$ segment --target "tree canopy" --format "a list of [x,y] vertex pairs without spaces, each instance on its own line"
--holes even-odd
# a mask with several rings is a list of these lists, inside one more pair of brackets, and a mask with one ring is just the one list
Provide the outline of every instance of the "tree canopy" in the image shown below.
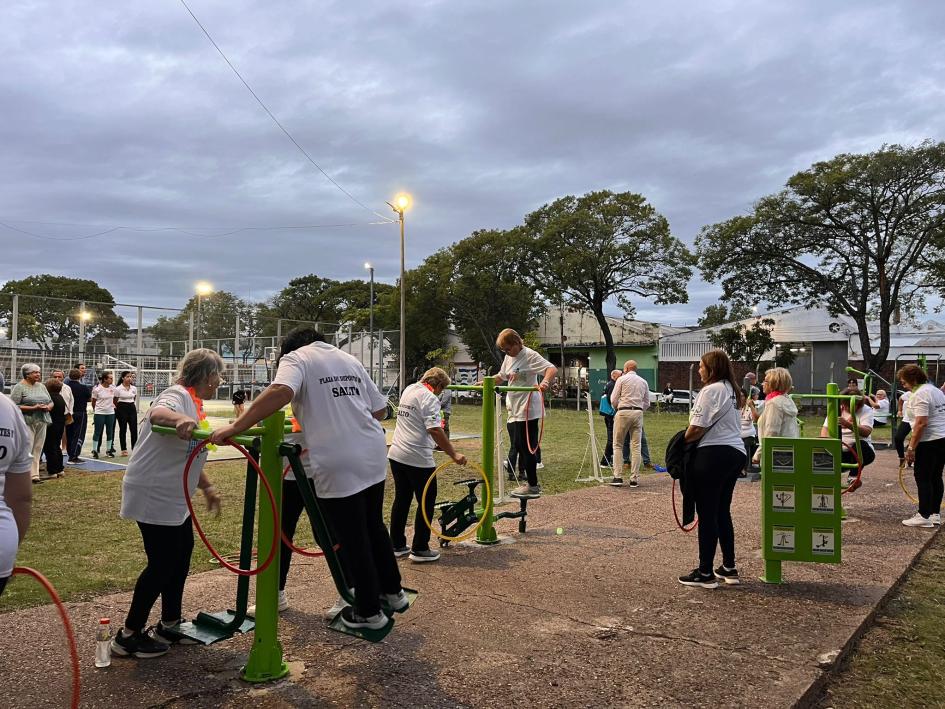
[[734,321],[746,319],[752,317],[752,310],[748,305],[731,304],[730,306],[723,303],[718,303],[706,307],[697,322],[698,326],[703,328],[719,326]]

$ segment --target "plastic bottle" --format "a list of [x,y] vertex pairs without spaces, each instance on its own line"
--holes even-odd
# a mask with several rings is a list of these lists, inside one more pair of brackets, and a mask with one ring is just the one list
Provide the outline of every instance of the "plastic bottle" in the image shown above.
[[99,620],[99,625],[96,637],[95,667],[102,668],[110,666],[111,662],[111,647],[112,635],[110,623],[110,619],[103,618]]

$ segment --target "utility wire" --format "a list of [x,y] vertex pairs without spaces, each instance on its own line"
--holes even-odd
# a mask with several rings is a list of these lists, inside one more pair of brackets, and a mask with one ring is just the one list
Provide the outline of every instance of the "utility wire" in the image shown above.
[[307,160],[337,188],[359,206],[380,218],[390,222],[395,221],[375,211],[356,198],[326,172],[311,156],[289,132],[264,103],[232,63],[188,5],[185,0],[180,0],[181,3],[226,63],[266,113],[285,135],[297,148]]

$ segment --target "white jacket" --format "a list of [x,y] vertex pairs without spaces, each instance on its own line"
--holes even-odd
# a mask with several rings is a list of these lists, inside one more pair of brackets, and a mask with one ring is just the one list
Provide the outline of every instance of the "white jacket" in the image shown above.
[[[782,395],[766,401],[762,413],[757,422],[759,442],[765,438],[776,437],[796,438],[800,436],[799,426],[797,420],[798,408],[792,399],[787,395]],[[760,444],[755,456],[756,461],[760,456]]]

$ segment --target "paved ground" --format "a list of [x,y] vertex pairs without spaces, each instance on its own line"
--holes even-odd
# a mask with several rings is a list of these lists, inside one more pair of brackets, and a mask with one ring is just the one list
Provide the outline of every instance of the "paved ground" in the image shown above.
[[[759,484],[739,483],[735,499],[738,553],[744,585],[709,591],[681,587],[674,577],[694,567],[696,538],[676,530],[670,506],[670,485],[667,476],[649,476],[637,490],[596,487],[532,502],[530,528],[524,538],[514,532],[514,521],[499,524],[516,541],[494,547],[452,547],[438,564],[403,564],[405,584],[421,590],[419,599],[383,644],[371,645],[326,629],[321,612],[335,600],[327,571],[318,559],[295,565],[288,585],[292,609],[283,615],[283,648],[298,672],[288,681],[253,689],[235,679],[252,637],[238,638],[209,647],[176,648],[169,657],[148,661],[114,660],[111,669],[93,668],[93,632],[99,617],[122,618],[130,594],[117,594],[70,606],[82,649],[84,706],[247,706],[270,707],[345,706],[792,706],[803,701],[824,675],[818,656],[846,648],[931,536],[930,530],[906,529],[898,522],[913,511],[897,484],[893,453],[881,451],[861,490],[845,499],[850,518],[844,524],[844,563],[840,566],[785,564],[785,586],[768,586],[757,580],[762,568],[759,549]],[[64,706],[68,682],[67,662],[50,608],[36,608],[0,616],[0,707]],[[188,583],[186,609],[223,607],[235,591],[232,577],[220,571],[198,575]]]

